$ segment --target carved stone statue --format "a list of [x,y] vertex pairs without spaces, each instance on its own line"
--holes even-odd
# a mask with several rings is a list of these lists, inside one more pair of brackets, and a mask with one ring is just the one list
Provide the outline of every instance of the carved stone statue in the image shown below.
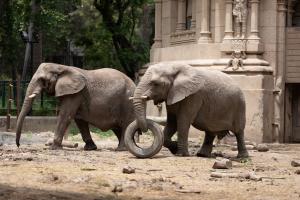
[[241,38],[245,38],[247,25],[247,0],[234,0],[234,5],[233,14],[235,25],[235,37]]
[[246,53],[243,51],[237,50],[232,53],[232,58],[229,62],[226,68],[225,69],[227,69],[227,68],[232,67],[234,72],[240,68],[244,69],[243,66],[243,60],[246,59]]

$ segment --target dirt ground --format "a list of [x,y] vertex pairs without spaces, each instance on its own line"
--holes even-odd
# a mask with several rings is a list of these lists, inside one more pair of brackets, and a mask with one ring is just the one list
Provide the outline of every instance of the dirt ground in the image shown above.
[[[52,133],[22,134],[21,148],[19,150],[14,144],[14,134],[2,133],[0,135],[0,199],[32,200],[61,199],[66,200],[73,199],[80,200],[125,199],[227,199],[235,200],[248,199],[254,200],[300,199],[300,175],[296,174],[300,167],[291,166],[291,160],[300,160],[300,145],[291,145],[275,144],[269,145],[269,152],[248,151],[252,157],[248,160],[234,160],[232,169],[220,170],[211,169],[216,158],[199,158],[193,155],[190,157],[174,157],[168,150],[163,148],[160,153],[151,159],[137,159],[128,152],[115,152],[114,149],[117,145],[116,139],[112,138],[101,139],[94,135],[99,150],[88,152],[82,150],[82,142],[77,149],[49,150],[44,145],[48,138],[52,138]],[[253,172],[263,179],[258,181],[242,178],[212,178],[211,173],[215,171],[224,173],[243,172]],[[214,151],[221,151],[233,159],[237,152],[231,150],[229,146],[221,145],[214,148]],[[193,154],[199,149],[199,138],[194,138],[189,141],[190,146],[189,150]],[[123,173],[123,168],[128,166],[135,169],[135,173],[129,174]],[[81,142],[78,135],[68,140]]]

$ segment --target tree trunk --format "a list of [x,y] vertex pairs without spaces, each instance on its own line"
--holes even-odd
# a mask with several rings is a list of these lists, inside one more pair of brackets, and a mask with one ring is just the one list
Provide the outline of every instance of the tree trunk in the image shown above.
[[24,81],[26,78],[26,76],[29,65],[31,65],[30,67],[32,68],[33,66],[32,65],[33,61],[32,63],[33,56],[32,53],[33,38],[34,24],[34,18],[38,10],[38,1],[36,0],[31,0],[31,16],[29,25],[28,30],[28,40],[26,45],[25,56],[24,60],[22,76],[21,80]]

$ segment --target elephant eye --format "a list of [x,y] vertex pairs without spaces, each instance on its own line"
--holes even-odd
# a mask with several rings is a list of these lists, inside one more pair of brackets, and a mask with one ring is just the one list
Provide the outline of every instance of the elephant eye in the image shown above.
[[156,81],[152,81],[152,86],[157,87],[160,85],[160,82]]

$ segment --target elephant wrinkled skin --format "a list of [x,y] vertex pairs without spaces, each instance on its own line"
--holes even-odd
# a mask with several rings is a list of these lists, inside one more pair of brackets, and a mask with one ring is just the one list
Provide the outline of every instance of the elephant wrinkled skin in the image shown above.
[[63,137],[66,130],[73,118],[80,131],[83,141],[86,143],[84,149],[87,150],[95,150],[97,147],[91,137],[89,129],[89,123],[104,131],[112,129],[118,138],[119,142],[117,150],[125,150],[124,135],[126,128],[135,118],[132,103],[128,98],[133,95],[135,88],[135,84],[125,74],[113,69],[106,68],[95,70],[85,70],[74,67],[67,66],[51,63],[42,63],[37,70],[29,83],[23,105],[17,122],[16,135],[16,143],[19,147],[19,142],[21,134],[22,125],[25,117],[31,108],[35,96],[43,90],[49,94],[54,95],[59,99],[60,107],[53,145],[50,147],[53,149],[61,148]]
[[[167,116],[167,123],[164,132],[164,146],[168,148],[173,153],[182,156],[188,156],[188,132],[191,125],[200,130],[205,131],[205,138],[202,146],[196,155],[207,157],[211,156],[214,136],[223,137],[231,131],[235,134],[238,145],[238,157],[248,157],[248,153],[245,147],[244,139],[245,117],[245,103],[244,96],[240,88],[234,82],[230,76],[222,72],[214,70],[197,69],[185,64],[159,63],[149,67],[142,78],[135,91],[133,101],[135,109],[135,113],[138,125],[143,132],[148,129],[146,121],[146,100],[153,100],[155,104],[166,102]],[[172,142],[171,138],[177,131],[179,140]]]

